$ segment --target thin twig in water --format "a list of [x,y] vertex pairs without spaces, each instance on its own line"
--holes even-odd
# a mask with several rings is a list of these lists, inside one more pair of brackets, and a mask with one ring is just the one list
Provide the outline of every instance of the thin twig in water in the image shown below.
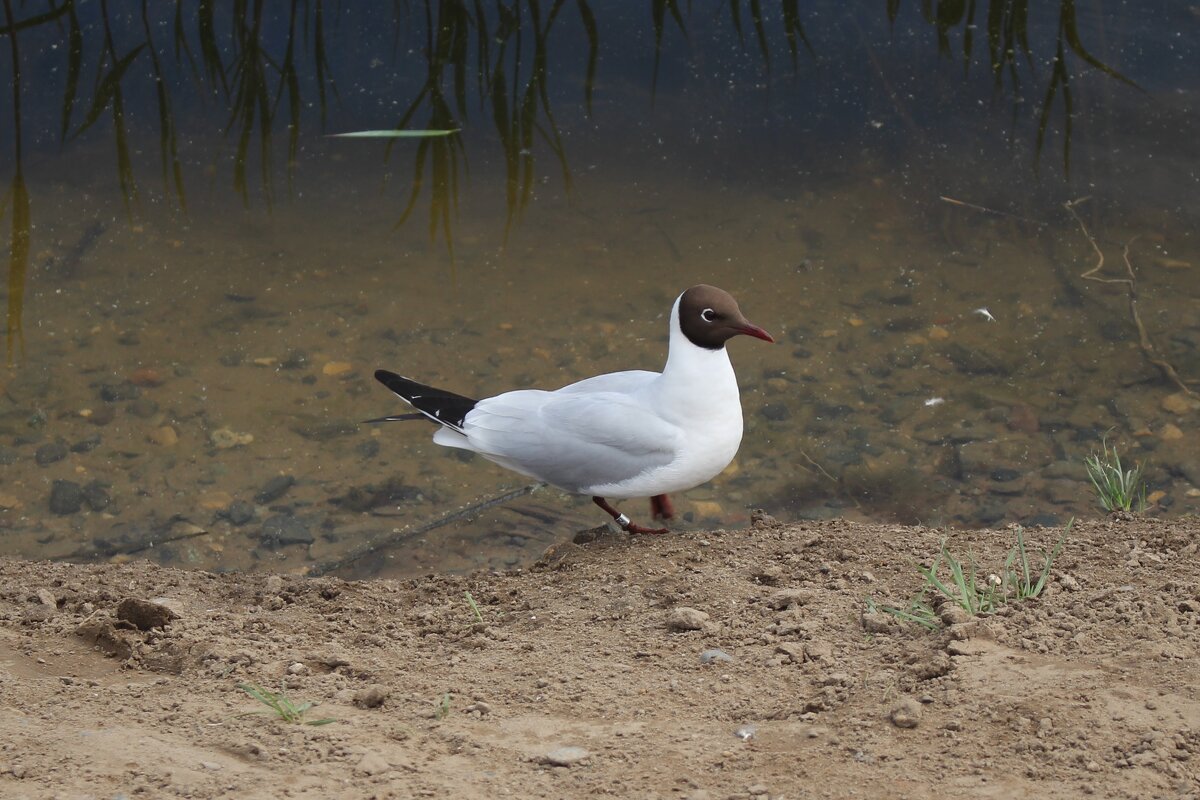
[[1030,218],[1008,212],[990,208],[944,196],[938,196],[943,201],[958,206],[996,215],[1003,216],[1029,223],[1041,227],[1047,227],[1048,223],[1041,222]]
[[529,494],[542,487],[543,483],[533,483],[520,488],[499,494],[455,511],[420,525],[395,531],[361,547],[336,560],[313,565],[305,573],[311,577],[324,575],[349,565],[367,556],[388,545],[419,536],[494,506],[499,505]]
[[817,462],[810,457],[803,449],[799,449],[799,454],[829,480],[834,483],[838,483],[838,480],[831,475]]
[[1079,276],[1084,279],[1102,283],[1124,285],[1128,295],[1130,315],[1138,331],[1139,345],[1148,361],[1160,370],[1167,379],[1188,396],[1195,397],[1196,393],[1181,378],[1173,366],[1160,355],[1152,342],[1140,316],[1137,305],[1136,275],[1129,256],[1130,247],[1137,235],[1124,244],[1123,259],[1128,277],[1118,278],[1102,277],[1098,274],[1105,264],[1104,254],[1075,208],[1090,198],[1086,196],[1063,204],[1079,225],[1083,234],[1096,254],[1097,260],[1094,266]]

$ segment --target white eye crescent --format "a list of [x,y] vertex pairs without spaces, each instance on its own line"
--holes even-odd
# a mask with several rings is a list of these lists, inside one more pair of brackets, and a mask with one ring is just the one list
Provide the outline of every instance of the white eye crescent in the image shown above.
[[716,312],[711,308],[705,308],[701,313],[701,318],[710,323],[716,319]]

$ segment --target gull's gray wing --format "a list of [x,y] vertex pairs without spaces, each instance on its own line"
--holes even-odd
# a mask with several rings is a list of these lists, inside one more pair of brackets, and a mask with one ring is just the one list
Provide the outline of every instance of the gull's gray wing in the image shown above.
[[591,487],[623,482],[643,472],[672,463],[682,446],[683,434],[674,424],[667,422],[626,393],[601,391],[556,393],[529,390],[512,392],[480,401],[463,422],[464,443],[441,442],[471,449],[506,467],[572,492],[585,492]]

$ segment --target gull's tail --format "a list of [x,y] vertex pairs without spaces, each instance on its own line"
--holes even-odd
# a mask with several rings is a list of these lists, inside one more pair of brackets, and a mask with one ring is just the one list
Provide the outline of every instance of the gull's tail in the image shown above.
[[473,409],[478,401],[443,390],[425,385],[386,370],[377,370],[374,377],[390,390],[418,410],[419,414],[406,414],[383,417],[365,421],[370,422],[399,421],[425,418],[461,433],[464,419],[468,412]]

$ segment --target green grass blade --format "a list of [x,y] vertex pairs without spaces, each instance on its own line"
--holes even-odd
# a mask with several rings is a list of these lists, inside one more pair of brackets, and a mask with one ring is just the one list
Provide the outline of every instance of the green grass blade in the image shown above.
[[413,129],[405,130],[372,130],[348,132],[327,135],[332,138],[423,138],[447,136],[460,132],[460,128],[439,130],[435,129],[417,130]]

